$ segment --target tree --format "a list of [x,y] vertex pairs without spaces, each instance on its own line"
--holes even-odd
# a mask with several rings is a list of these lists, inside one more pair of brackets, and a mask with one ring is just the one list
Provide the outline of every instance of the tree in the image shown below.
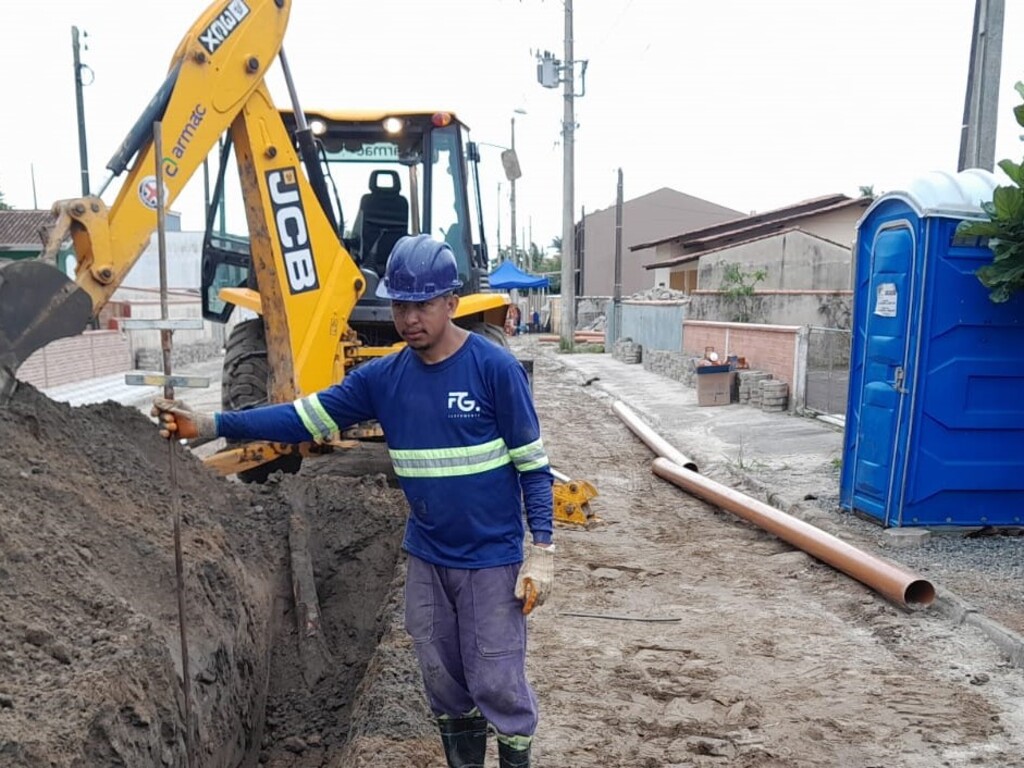
[[861,185],[859,188],[859,193],[861,197],[866,197],[872,199],[876,198],[876,194],[874,190],[874,185]]
[[[957,230],[958,235],[985,238],[993,255],[993,261],[977,269],[975,273],[979,280],[989,291],[989,299],[995,303],[1003,303],[1016,293],[1024,290],[1024,163],[1016,163],[1007,158],[997,163],[1013,184],[995,187],[992,200],[983,202],[982,207],[989,220],[962,221]],[[1024,103],[1014,108],[1014,114],[1018,125],[1024,126]],[[1018,81],[1015,86],[1019,95],[1024,99],[1024,83]]]
[[2,190],[0,190],[0,210],[12,210],[12,207],[5,202],[4,195]]

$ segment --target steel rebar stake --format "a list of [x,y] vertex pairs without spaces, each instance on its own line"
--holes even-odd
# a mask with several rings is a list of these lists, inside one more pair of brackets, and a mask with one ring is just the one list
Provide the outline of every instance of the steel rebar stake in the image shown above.
[[[183,557],[181,539],[181,502],[177,474],[176,438],[168,439],[169,451],[169,473],[175,557],[176,587],[179,622],[180,648],[182,664],[182,685],[185,713],[186,766],[193,768],[195,755],[192,721],[191,690],[188,649]],[[162,321],[169,321],[165,207],[162,165],[162,141],[161,124],[158,120],[154,125],[155,175],[157,194],[157,223],[161,317]],[[164,377],[164,398],[174,400],[174,389],[170,379],[172,371],[172,330],[167,327],[160,330]]]

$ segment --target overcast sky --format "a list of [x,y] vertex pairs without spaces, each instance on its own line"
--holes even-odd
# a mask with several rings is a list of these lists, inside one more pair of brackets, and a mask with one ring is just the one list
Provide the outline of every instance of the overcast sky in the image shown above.
[[[622,167],[627,200],[665,186],[742,211],[763,210],[830,193],[856,194],[861,184],[888,191],[929,170],[956,170],[975,0],[575,0],[575,58],[588,60],[585,97],[577,99],[576,208],[591,211],[614,204],[617,168]],[[558,0],[295,0],[285,45],[303,107],[453,108],[471,127],[476,141],[507,145],[516,108],[516,145],[524,175],[517,185],[518,222],[540,246],[561,235],[562,203],[561,90],[543,89],[536,81],[536,50],[563,53],[564,5]],[[72,24],[88,33],[82,57],[96,78],[84,91],[91,178],[94,190],[106,175],[105,164],[162,80],[175,47],[207,3],[197,0],[5,0],[0,7],[2,139],[0,143],[0,191],[14,208],[49,207],[53,200],[80,194],[80,181],[71,43]],[[1024,37],[1022,1],[1007,0],[997,160],[1024,154],[1011,109],[1020,102],[1012,87],[1024,77],[1024,51],[1012,43]],[[500,175],[499,150],[485,148],[484,205],[493,244]],[[201,229],[200,182],[178,200],[186,228]],[[502,241],[508,243],[507,181],[501,189]],[[278,104],[288,103],[279,74],[270,83]]]

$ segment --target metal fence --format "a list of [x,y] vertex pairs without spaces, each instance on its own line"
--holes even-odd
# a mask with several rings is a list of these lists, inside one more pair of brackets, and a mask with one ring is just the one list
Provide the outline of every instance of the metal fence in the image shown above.
[[806,394],[806,407],[817,412],[845,418],[847,401],[850,361],[851,331],[844,329],[817,327],[811,326],[809,330],[808,338]]

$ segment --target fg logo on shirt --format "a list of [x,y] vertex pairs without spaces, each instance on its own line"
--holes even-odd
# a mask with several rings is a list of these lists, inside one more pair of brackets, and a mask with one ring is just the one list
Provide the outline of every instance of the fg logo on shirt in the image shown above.
[[[464,414],[474,414],[478,413],[480,409],[475,400],[469,398],[469,392],[463,391],[453,391],[448,393],[448,405],[449,415],[456,418],[465,417]],[[462,413],[452,413],[456,409]]]

